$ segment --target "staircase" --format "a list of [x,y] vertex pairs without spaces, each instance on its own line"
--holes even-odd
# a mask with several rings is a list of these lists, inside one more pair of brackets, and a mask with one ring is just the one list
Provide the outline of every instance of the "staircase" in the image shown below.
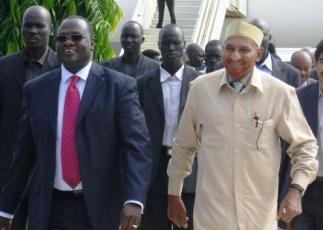
[[[188,44],[192,42],[192,37],[195,27],[197,19],[199,16],[200,8],[203,0],[175,0],[175,8],[176,24],[181,27],[184,31],[185,40]],[[158,36],[160,29],[156,29],[156,25],[158,21],[158,10],[156,6],[154,17],[151,24],[150,28],[144,31],[145,37],[145,41],[142,46],[142,50],[149,49],[159,50],[157,44]],[[164,20],[163,26],[170,23],[170,19],[168,10],[166,5],[165,7]]]

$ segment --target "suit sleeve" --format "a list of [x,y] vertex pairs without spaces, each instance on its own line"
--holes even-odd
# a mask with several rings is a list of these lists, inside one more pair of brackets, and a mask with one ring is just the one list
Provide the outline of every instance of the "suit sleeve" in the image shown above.
[[27,188],[28,183],[33,169],[35,160],[34,149],[34,144],[29,119],[29,109],[30,95],[29,91],[28,84],[24,87],[23,107],[23,111],[21,119],[19,128],[17,141],[13,153],[13,159],[10,165],[8,173],[4,183],[3,188],[1,192],[0,203],[0,210],[7,213],[13,214],[17,208]]
[[183,111],[175,140],[175,144],[172,150],[172,156],[169,162],[167,172],[169,177],[168,194],[173,195],[180,196],[182,191],[184,178],[190,175],[192,170],[192,167],[199,143],[200,135],[199,127],[197,127],[197,112],[196,105],[197,97],[196,88],[193,84],[190,91],[189,91],[187,100]]
[[121,135],[121,141],[123,157],[124,181],[124,186],[125,200],[133,200],[138,201],[144,204],[145,202],[146,194],[150,181],[152,166],[152,154],[149,136],[143,112],[139,104],[137,87],[135,79],[128,79],[121,91],[119,98],[118,124]]

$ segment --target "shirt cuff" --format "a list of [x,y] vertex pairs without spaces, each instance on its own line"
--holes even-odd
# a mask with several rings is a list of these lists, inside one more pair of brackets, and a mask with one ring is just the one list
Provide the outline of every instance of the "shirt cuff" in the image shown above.
[[11,219],[11,221],[14,217],[14,215],[4,212],[0,211],[0,216],[6,218]]
[[141,213],[142,215],[144,210],[144,206],[141,202],[134,200],[128,200],[123,204],[125,205],[129,203],[130,204],[135,204],[140,206],[141,208]]

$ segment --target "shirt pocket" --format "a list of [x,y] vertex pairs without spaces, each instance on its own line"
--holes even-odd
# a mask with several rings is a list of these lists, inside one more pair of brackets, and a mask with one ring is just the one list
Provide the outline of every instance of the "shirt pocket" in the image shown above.
[[276,140],[275,135],[275,128],[273,119],[270,119],[260,122],[259,129],[258,135],[256,141],[257,150],[273,148],[275,140]]

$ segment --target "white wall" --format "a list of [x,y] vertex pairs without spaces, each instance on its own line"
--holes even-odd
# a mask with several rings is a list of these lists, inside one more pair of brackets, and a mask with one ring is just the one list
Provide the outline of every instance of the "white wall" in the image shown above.
[[322,27],[323,19],[323,15],[322,11],[323,7],[323,0],[248,0],[248,19],[256,17],[261,17],[269,22],[274,41],[277,47],[301,47],[308,46],[315,47],[319,41],[323,38],[323,32]]

